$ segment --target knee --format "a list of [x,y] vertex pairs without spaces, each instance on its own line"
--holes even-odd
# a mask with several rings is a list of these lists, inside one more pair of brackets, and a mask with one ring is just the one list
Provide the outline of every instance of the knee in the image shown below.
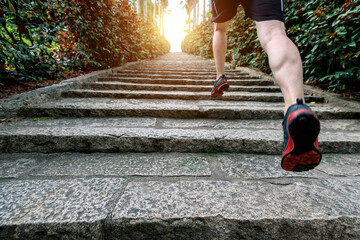
[[215,23],[214,26],[214,32],[226,33],[228,26],[229,25],[228,22],[224,22],[226,23]]
[[275,31],[269,31],[265,34],[258,34],[258,37],[261,45],[264,50],[266,50],[268,45],[272,42],[275,41],[279,41],[280,39],[287,38],[287,36],[285,32],[283,31],[279,31],[273,30]]
[[279,21],[264,21],[262,22],[256,22],[257,31],[258,37],[262,47],[263,47],[265,50],[269,43],[270,43],[274,41],[277,41],[285,37],[287,38],[286,34],[285,29],[284,23],[283,23]]

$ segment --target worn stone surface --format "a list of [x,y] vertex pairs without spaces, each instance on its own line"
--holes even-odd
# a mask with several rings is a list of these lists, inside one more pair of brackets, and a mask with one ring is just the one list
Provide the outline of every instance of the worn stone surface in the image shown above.
[[0,154],[0,178],[17,178],[36,168],[37,168],[41,165],[42,161],[41,156],[40,158],[38,154],[36,158],[32,155],[26,154],[18,155],[4,154]]
[[124,180],[119,178],[108,178],[104,179],[96,178],[89,179],[81,178],[75,179],[52,180],[48,179],[14,181],[2,182],[0,188],[0,213],[1,237],[7,236],[11,239],[19,235],[27,236],[26,239],[34,239],[48,236],[72,239],[99,239],[103,234],[102,227],[102,223],[110,212],[109,205],[119,197],[119,193],[125,184]]
[[359,237],[359,218],[342,217],[329,220],[316,219],[310,220],[286,219],[267,219],[255,221],[230,219],[225,219],[220,216],[218,217],[171,219],[164,221],[157,219],[149,219],[127,220],[122,221],[116,225],[116,231],[112,231],[112,239],[124,239],[128,240],[143,239],[175,239],[188,240],[209,239],[213,240],[222,239],[251,239],[266,240],[270,239],[277,240],[285,240],[290,238],[294,239],[305,240],[311,239],[315,240],[330,239],[346,239],[357,240]]
[[[173,91],[169,92],[153,91],[137,91],[115,90],[92,90],[83,89],[79,90],[71,90],[63,93],[63,97],[83,97],[88,98],[92,97],[109,98],[137,98],[160,99],[171,99],[194,100],[206,100],[215,99],[220,100],[243,101],[253,101],[276,102],[283,102],[283,97],[281,93],[272,93],[264,92],[260,93],[246,92],[230,92],[220,97],[213,97],[208,94],[210,93],[200,92],[189,92]],[[305,102],[316,102],[320,103],[323,102],[323,98],[319,97],[311,96],[305,96]]]
[[[222,181],[180,181],[168,183],[160,182],[133,182],[128,185],[113,213],[114,230],[113,237],[122,236],[116,239],[140,239],[148,237],[152,239],[170,239],[178,237],[182,239],[202,239],[216,235],[220,239],[233,239],[241,233],[249,239],[253,236],[257,239],[287,239],[290,230],[292,235],[304,240],[312,236],[312,239],[321,239],[328,237],[332,239],[339,239],[343,237],[353,239],[360,236],[359,225],[360,203],[353,198],[360,198],[359,191],[349,191],[349,188],[356,188],[360,187],[360,182],[352,180],[330,181],[313,180],[306,182],[295,180],[285,184],[257,181],[226,182]],[[334,225],[339,227],[340,232],[334,231],[329,231],[328,227]],[[349,220],[342,221],[338,218],[345,218],[344,216],[354,220],[351,224]],[[239,227],[237,234],[228,225]],[[336,192],[327,187],[336,187]],[[349,226],[351,230],[342,230]],[[305,227],[312,224],[310,228]]]
[[[41,152],[45,153],[74,151],[79,152],[201,152],[234,152],[280,154],[283,146],[283,134],[279,120],[235,120],[218,122],[217,127],[210,127],[216,123],[210,119],[206,121],[178,120],[168,120],[175,127],[169,127],[166,119],[136,118],[83,118],[79,119],[62,118],[58,119],[48,119],[37,121],[31,119],[0,125],[0,142],[5,142],[0,147],[2,152]],[[319,145],[323,153],[357,153],[360,148],[360,131],[346,130],[336,131],[326,127],[326,120],[322,121],[324,126],[319,137]],[[351,125],[358,126],[355,120],[349,120]]]
[[175,153],[163,154],[158,153],[144,154],[128,153],[126,154],[51,154],[48,158],[49,160],[46,165],[32,172],[30,176],[40,176],[44,177],[59,176],[148,176],[207,176],[211,175],[208,163],[204,157],[194,156],[192,154],[184,153],[180,154]]
[[[205,100],[198,100],[194,101],[186,100],[158,99],[120,99],[98,98],[66,98],[55,102],[48,102],[27,107],[19,110],[18,115],[22,116],[43,117],[41,116],[58,117],[62,116],[83,117],[87,116],[102,117],[110,116],[129,117],[160,117],[183,118],[245,119],[283,119],[284,103],[260,102],[253,102]],[[352,109],[334,107],[322,104],[311,104],[311,107],[320,119],[360,119],[360,112]],[[343,121],[339,123],[341,125]]]
[[[206,71],[190,69],[166,69],[162,70],[158,69],[143,69],[142,68],[141,73],[152,74],[166,74],[173,75],[194,76],[209,76],[214,77],[212,76],[216,75],[216,71]],[[225,74],[227,75],[225,76],[248,76],[249,74],[243,71],[239,70],[226,70]],[[114,72],[116,73],[123,74],[127,74],[128,78],[129,77],[133,76],[134,71],[135,70],[127,68],[129,69],[122,69],[118,71]]]
[[37,153],[14,153],[12,154],[0,154],[0,167],[2,171],[0,179],[14,178],[18,179],[62,177],[132,177],[138,176],[145,177],[175,177],[179,176],[186,177],[211,177],[217,179],[227,180],[240,179],[268,179],[302,177],[322,179],[342,177],[360,177],[360,154],[324,154],[320,165],[315,169],[311,171],[303,173],[296,173],[284,171],[280,168],[281,155],[268,155],[228,153],[119,153],[96,153],[90,154],[68,153],[43,154]]
[[[151,74],[139,72],[137,73],[131,72],[133,73],[125,73],[119,72],[115,74],[112,75],[116,77],[117,77],[130,79],[134,77],[135,78],[145,78],[166,79],[189,79],[193,80],[204,79],[214,79],[215,81],[216,76],[215,74],[211,74],[203,75],[204,74],[198,75],[177,74]],[[245,79],[257,79],[258,77],[251,76],[242,74],[240,75],[231,74],[227,75],[227,79],[231,80],[234,79],[240,79],[238,80]]]
[[[98,79],[99,82],[111,82],[109,81],[118,82],[136,83],[147,84],[160,84],[183,85],[203,85],[210,86],[214,84],[214,79],[204,80],[179,79],[168,79],[140,78],[134,78],[136,77],[130,78],[112,77],[108,76],[110,77],[103,77]],[[239,86],[272,86],[273,82],[269,80],[254,79],[251,77],[245,78],[245,77],[241,80],[230,80],[228,81],[230,85]]]
[[[166,91],[182,91],[197,92],[202,91],[211,92],[213,86],[199,85],[180,85],[158,84],[148,84],[120,82],[96,82],[89,85],[90,89],[113,90],[143,90]],[[229,91],[258,92],[281,92],[280,88],[277,86],[242,86],[237,85],[233,86],[230,86]]]
[[[23,176],[17,176],[28,180],[1,181],[1,198],[5,203],[6,209],[0,207],[1,223],[0,239],[13,239],[17,238],[34,239],[56,237],[67,239],[103,239],[104,235],[111,239],[203,239],[207,237],[211,239],[236,239],[240,236],[246,239],[287,239],[290,230],[299,239],[357,239],[359,235],[359,190],[360,181],[354,171],[348,172],[349,167],[355,169],[359,163],[358,155],[325,155],[323,159],[337,159],[337,161],[323,161],[317,169],[307,173],[288,173],[279,168],[280,156],[232,154],[186,154],[178,153],[162,154],[158,153],[148,154],[39,154],[0,154],[0,168],[5,161],[23,159],[23,163],[40,161],[41,165],[36,169],[28,163],[24,166],[16,165],[15,169],[23,170]],[[161,171],[164,177],[187,176],[210,177],[209,180],[157,178]],[[126,177],[147,176],[146,181],[141,178],[131,179],[123,194],[124,182],[121,178],[108,178],[116,175]],[[98,204],[105,194],[107,203],[104,212],[98,212],[105,207],[103,203]],[[340,178],[331,173],[340,169],[343,173]],[[33,217],[41,222],[19,224],[24,221],[32,221]],[[143,162],[143,168],[139,168],[139,162]],[[94,220],[81,221],[87,217]],[[322,169],[327,169],[328,175]]]
[[124,218],[129,219],[137,219],[142,218],[151,219],[156,218],[160,219],[193,218],[199,216],[210,217],[221,216],[228,219],[237,219],[241,220],[250,219],[254,220],[283,218],[300,219],[304,220],[320,218],[329,219],[341,216],[360,216],[360,180],[310,180],[306,181],[290,180],[286,183],[281,184],[261,181],[241,181],[237,182],[197,180],[199,181],[192,181],[162,182],[157,181],[145,182],[133,182],[129,183],[117,205],[113,213],[113,221]]
[[323,156],[322,160],[322,164],[317,167],[317,171],[320,171],[332,176],[360,176],[360,155],[358,154],[350,154],[346,155],[334,154],[328,154]]
[[217,159],[220,163],[221,170],[227,176],[231,178],[248,179],[266,178],[271,179],[285,177],[295,177],[297,176],[315,178],[344,177],[353,177],[360,176],[360,154],[355,154],[342,155],[340,154],[324,154],[320,165],[310,172],[301,173],[297,173],[281,171],[279,167],[281,160],[280,156],[257,155],[243,154],[231,154],[224,155],[218,154]]

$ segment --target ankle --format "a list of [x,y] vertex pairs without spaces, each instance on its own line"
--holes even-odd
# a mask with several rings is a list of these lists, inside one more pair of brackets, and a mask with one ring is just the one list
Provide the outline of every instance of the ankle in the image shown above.
[[224,75],[224,73],[220,73],[222,74],[217,74],[217,78],[215,79],[218,79]]

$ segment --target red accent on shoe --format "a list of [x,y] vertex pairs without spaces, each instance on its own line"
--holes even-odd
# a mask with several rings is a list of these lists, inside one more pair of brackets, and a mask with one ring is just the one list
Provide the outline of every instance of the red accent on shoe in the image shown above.
[[298,165],[315,165],[319,163],[321,158],[320,153],[314,150],[312,150],[307,152],[306,152],[299,155],[291,154],[291,153],[284,157],[286,158],[283,159],[283,163],[282,167],[284,170],[291,171]]
[[297,155],[291,153],[294,149],[295,148],[295,144],[291,136],[288,128],[290,121],[296,117],[300,114],[305,113],[311,113],[314,117],[318,119],[316,115],[311,111],[307,109],[298,109],[300,110],[296,110],[289,115],[287,119],[286,126],[287,131],[288,135],[288,139],[287,144],[284,151],[282,155],[282,168],[288,171],[292,171],[297,165],[309,165],[310,170],[314,167],[310,167],[312,165],[316,166],[320,162],[321,158],[321,155],[318,149],[319,149],[318,144],[318,137],[313,144],[315,148],[314,150],[310,150]]
[[221,96],[223,95],[223,91],[228,89],[229,87],[229,86],[228,82],[224,82],[220,84],[211,94],[211,96]]

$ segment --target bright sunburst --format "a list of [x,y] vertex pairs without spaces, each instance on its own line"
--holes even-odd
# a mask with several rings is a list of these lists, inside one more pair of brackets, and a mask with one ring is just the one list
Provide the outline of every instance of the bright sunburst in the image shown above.
[[167,9],[171,11],[170,15],[167,14],[164,16],[165,34],[166,39],[170,42],[171,46],[171,51],[174,52],[181,52],[181,43],[184,38],[186,34],[184,31],[186,28],[186,21],[187,17],[186,12],[181,6],[179,1],[169,0],[169,4]]

